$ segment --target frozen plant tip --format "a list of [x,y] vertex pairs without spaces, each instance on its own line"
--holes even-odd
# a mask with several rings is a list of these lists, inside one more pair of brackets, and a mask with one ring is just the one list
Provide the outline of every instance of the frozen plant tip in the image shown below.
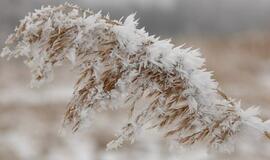
[[[128,107],[130,112],[126,124],[121,130],[116,139],[108,144],[109,149],[117,148],[126,140],[133,141],[140,130],[144,128],[157,128],[165,137],[182,145],[191,145],[199,143],[205,144],[210,149],[229,150],[234,138],[244,126],[251,127],[269,138],[270,121],[264,121],[258,117],[258,108],[243,110],[238,102],[228,97],[218,89],[218,83],[210,77],[213,75],[204,68],[204,61],[199,50],[193,50],[182,46],[176,47],[167,40],[160,40],[154,36],[149,36],[145,29],[137,29],[137,22],[134,18],[134,14],[127,17],[124,22],[115,20],[111,20],[109,16],[102,16],[100,12],[96,14],[89,10],[82,10],[77,5],[66,4],[55,7],[43,7],[21,20],[19,26],[15,29],[15,33],[10,35],[6,42],[6,46],[0,56],[11,58],[21,56],[26,58],[25,62],[31,70],[32,76],[32,86],[37,86],[52,80],[53,69],[67,61],[72,64],[78,75],[78,79],[74,87],[74,92],[65,115],[65,124],[73,125],[73,131],[77,131],[84,122],[97,112],[111,108]],[[139,106],[135,102],[146,98],[147,102]]]

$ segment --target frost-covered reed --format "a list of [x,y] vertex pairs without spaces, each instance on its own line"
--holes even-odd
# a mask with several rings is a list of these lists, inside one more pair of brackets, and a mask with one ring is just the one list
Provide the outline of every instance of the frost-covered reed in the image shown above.
[[[15,30],[15,33],[10,35],[6,42],[7,47],[4,48],[1,55],[9,58],[23,56],[32,73],[32,86],[38,86],[53,79],[53,68],[69,61],[79,75],[74,87],[73,97],[68,105],[68,109],[65,116],[65,124],[72,124],[74,132],[78,130],[82,124],[90,119],[93,114],[102,110],[118,108],[123,106],[129,108],[129,117],[115,140],[107,144],[110,149],[117,148],[126,140],[134,141],[135,137],[142,129],[151,128],[158,128],[165,137],[180,144],[187,145],[202,143],[211,149],[230,150],[235,137],[244,126],[251,127],[267,136],[270,129],[270,121],[264,121],[257,116],[259,112],[257,108],[242,109],[240,103],[228,97],[218,89],[218,83],[211,78],[212,74],[204,68],[204,61],[199,50],[195,50],[181,46],[176,47],[168,40],[161,40],[155,36],[151,36],[143,29],[136,29],[137,23],[133,13],[124,20],[111,20],[109,16],[102,16],[100,12],[96,14],[89,10],[82,10],[77,5],[66,4],[55,7],[44,7],[26,16]],[[147,99],[143,105],[135,105],[140,99]]]

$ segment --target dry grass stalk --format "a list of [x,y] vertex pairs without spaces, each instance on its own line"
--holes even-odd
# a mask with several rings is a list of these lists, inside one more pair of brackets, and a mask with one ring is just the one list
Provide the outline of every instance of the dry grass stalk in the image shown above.
[[[74,88],[74,92],[65,115],[65,123],[73,125],[73,131],[77,131],[81,124],[97,111],[104,110],[111,107],[117,107],[124,104],[130,108],[130,118],[115,141],[111,142],[108,146],[115,149],[126,140],[134,140],[139,128],[146,126],[150,128],[158,128],[165,132],[164,136],[181,144],[191,145],[202,141],[210,147],[221,148],[237,134],[243,125],[251,126],[261,131],[268,137],[269,123],[263,122],[257,117],[256,110],[251,109],[246,111],[240,108],[240,105],[218,90],[218,83],[211,79],[211,73],[203,69],[204,59],[200,57],[198,50],[185,49],[181,47],[175,47],[168,41],[149,36],[143,29],[136,29],[137,22],[132,14],[124,22],[112,20],[107,16],[103,17],[100,13],[95,14],[89,10],[83,10],[75,5],[67,4],[54,7],[46,7],[29,14],[25,19],[21,20],[20,24],[6,42],[7,46],[3,50],[2,55],[10,57],[26,56],[26,64],[30,67],[33,77],[32,85],[35,86],[51,80],[53,67],[60,65],[66,60],[70,61],[77,70],[79,75]],[[139,107],[134,104],[143,98],[149,98],[151,103]],[[259,127],[254,126],[259,124]]]

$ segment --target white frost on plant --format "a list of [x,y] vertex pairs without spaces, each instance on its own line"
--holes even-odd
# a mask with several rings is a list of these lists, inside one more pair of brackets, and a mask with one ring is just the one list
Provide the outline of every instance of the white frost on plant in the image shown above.
[[245,110],[241,110],[243,109],[239,108],[240,115],[242,119],[242,122],[246,125],[251,127],[262,133],[270,131],[270,122],[269,120],[264,122],[261,118],[258,117],[258,116],[260,113],[259,107],[251,107]]
[[[126,140],[133,141],[140,130],[147,126],[151,128],[158,128],[170,139],[180,144],[191,145],[201,142],[212,148],[228,151],[235,135],[241,130],[241,126],[248,125],[264,133],[269,131],[269,121],[263,122],[258,116],[257,109],[252,108],[245,110],[241,109],[240,104],[229,98],[218,89],[218,84],[212,77],[212,72],[207,71],[204,67],[205,60],[201,55],[200,51],[182,46],[176,47],[168,40],[161,40],[148,34],[144,29],[137,29],[138,22],[135,18],[135,14],[128,16],[124,22],[109,19],[109,16],[103,17],[100,12],[96,14],[88,10],[83,10],[75,5],[66,4],[55,7],[43,7],[30,14],[20,21],[20,25],[15,29],[16,33],[11,35],[6,42],[7,47],[3,49],[1,57],[14,57],[23,56],[32,73],[32,86],[38,86],[53,79],[53,68],[63,64],[66,60],[70,61],[79,74],[74,90],[73,97],[68,106],[65,119],[74,126],[74,131],[78,130],[91,114],[108,109],[115,109],[125,106],[129,108],[130,116],[128,121],[114,141],[107,146],[111,148],[117,148]],[[149,102],[137,107],[135,103],[146,98]]]
[[135,54],[143,43],[145,39],[145,33],[144,29],[139,30],[136,28],[138,24],[138,20],[135,20],[135,14],[132,14],[128,16],[124,22],[123,25],[117,25],[113,27],[112,26],[112,30],[116,35],[121,49],[127,50],[125,51],[130,54]]

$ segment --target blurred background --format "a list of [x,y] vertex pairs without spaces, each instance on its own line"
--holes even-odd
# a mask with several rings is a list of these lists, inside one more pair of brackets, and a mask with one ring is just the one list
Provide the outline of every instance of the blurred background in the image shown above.
[[[23,63],[21,59],[7,61],[0,58],[0,160],[132,160],[142,159],[149,160],[213,160],[217,159],[246,160],[270,160],[270,142],[256,135],[252,139],[240,136],[235,153],[229,154],[218,153],[208,154],[204,148],[188,149],[168,149],[171,147],[152,131],[145,133],[132,145],[126,144],[117,151],[105,151],[106,145],[114,136],[114,134],[122,124],[122,120],[119,115],[122,111],[114,111],[103,113],[97,116],[95,123],[91,127],[74,134],[61,130],[61,125],[66,106],[72,94],[72,88],[75,78],[70,71],[71,70],[67,65],[56,70],[54,82],[39,89],[30,89],[29,84],[31,76],[28,69]],[[218,80],[223,91],[230,96],[242,100],[242,104],[247,107],[252,105],[260,106],[263,117],[270,117],[270,19],[270,0],[249,1],[245,0],[77,0],[73,2],[85,8],[89,8],[97,11],[102,10],[104,14],[110,13],[113,18],[118,19],[123,16],[125,17],[134,12],[140,20],[140,27],[145,26],[147,31],[152,34],[159,35],[164,39],[169,37],[177,46],[185,43],[187,47],[199,48],[207,60],[206,64],[208,69],[214,71],[214,78]],[[66,2],[63,0],[0,0],[0,46],[3,47],[4,41],[18,23],[26,14],[43,5],[55,5]]]

